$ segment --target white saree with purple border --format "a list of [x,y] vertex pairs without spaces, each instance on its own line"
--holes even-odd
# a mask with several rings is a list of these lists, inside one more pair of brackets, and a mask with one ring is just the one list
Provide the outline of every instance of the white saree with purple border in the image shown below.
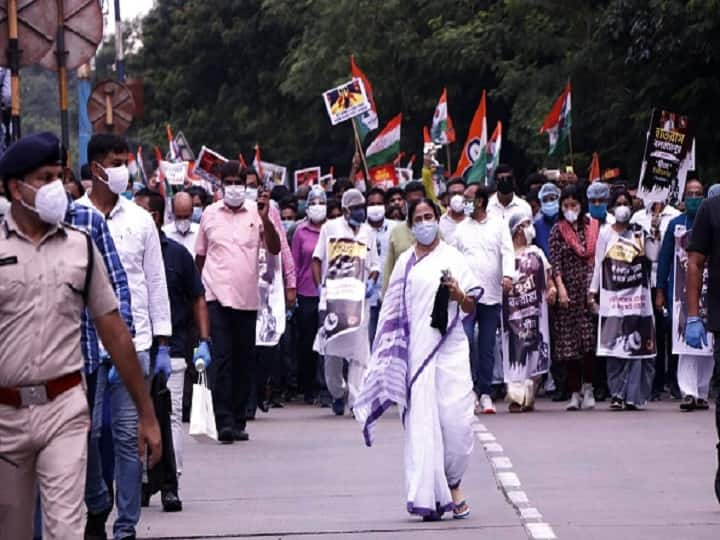
[[405,430],[405,463],[408,513],[424,516],[441,514],[453,508],[450,489],[459,485],[468,465],[473,446],[472,430],[474,399],[469,359],[469,345],[460,319],[465,316],[456,302],[450,302],[448,308],[448,328],[444,336],[436,329],[430,326],[435,296],[444,270],[449,270],[466,294],[479,298],[482,292],[461,253],[442,241],[431,253],[417,261],[414,247],[403,253],[396,263],[383,302],[370,363],[360,395],[354,407],[355,418],[362,424],[366,445],[372,446],[375,424],[383,413],[393,405],[398,406]]

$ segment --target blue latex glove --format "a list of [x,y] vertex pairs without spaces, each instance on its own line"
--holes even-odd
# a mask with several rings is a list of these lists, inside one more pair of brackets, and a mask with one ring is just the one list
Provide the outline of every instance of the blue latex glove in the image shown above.
[[687,319],[685,331],[685,340],[688,346],[699,349],[707,345],[707,338],[705,326],[703,320],[697,316],[692,316]]
[[198,347],[195,349],[193,357],[193,362],[198,369],[198,361],[202,359],[204,363],[204,369],[207,369],[212,362],[212,358],[207,341],[202,340],[198,343]]
[[166,345],[162,345],[158,347],[158,351],[156,357],[155,367],[154,374],[156,375],[161,372],[165,374],[166,378],[169,378],[171,371],[170,348]]
[[377,281],[375,280],[368,280],[366,283],[366,289],[365,298],[370,298],[374,293],[377,287]]

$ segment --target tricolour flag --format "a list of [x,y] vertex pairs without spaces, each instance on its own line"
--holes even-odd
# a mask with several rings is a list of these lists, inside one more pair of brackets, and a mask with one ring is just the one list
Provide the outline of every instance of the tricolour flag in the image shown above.
[[402,114],[400,113],[388,122],[388,123],[368,147],[366,151],[366,159],[367,167],[370,168],[385,164],[392,163],[395,158],[398,154],[400,149],[400,141]]
[[484,183],[487,176],[487,130],[486,107],[486,92],[483,91],[479,105],[473,117],[465,144],[454,176],[459,176],[464,178],[467,183]]
[[259,179],[264,178],[261,159],[259,143],[254,146],[254,152],[253,167],[257,173]]
[[564,90],[554,104],[550,112],[545,119],[543,124],[540,129],[540,133],[548,133],[549,137],[549,155],[553,155],[557,153],[559,149],[564,148],[569,139],[569,135],[571,127],[571,88],[570,81],[568,81]]
[[449,142],[448,131],[449,128],[448,123],[447,96],[447,91],[445,87],[439,101],[435,109],[430,134],[433,142],[437,144],[444,145]]
[[502,142],[502,123],[498,121],[495,129],[487,145],[487,173],[488,183],[491,184],[494,182],[494,174],[500,162],[500,157]]
[[169,161],[175,161],[180,159],[180,152],[174,137],[172,131],[170,124],[166,124],[166,131],[169,147],[169,152],[168,157]]
[[597,152],[593,152],[592,159],[588,178],[590,183],[597,181],[600,181],[601,177],[600,167],[599,162],[599,157]]
[[378,128],[378,119],[376,106],[373,95],[372,85],[366,76],[355,63],[354,55],[351,55],[351,74],[353,78],[358,78],[362,80],[367,96],[371,106],[370,110],[352,119],[355,124],[362,143],[370,131]]

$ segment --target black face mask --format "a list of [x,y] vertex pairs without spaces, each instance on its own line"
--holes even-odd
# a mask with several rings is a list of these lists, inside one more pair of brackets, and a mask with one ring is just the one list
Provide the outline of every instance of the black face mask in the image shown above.
[[514,178],[506,176],[504,177],[498,178],[497,183],[497,189],[501,194],[506,195],[514,192]]

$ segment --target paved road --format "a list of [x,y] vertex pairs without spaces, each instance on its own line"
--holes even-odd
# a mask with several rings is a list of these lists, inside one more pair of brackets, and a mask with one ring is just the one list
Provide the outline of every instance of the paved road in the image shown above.
[[476,427],[478,442],[464,485],[473,513],[469,520],[427,524],[407,515],[404,509],[401,432],[398,417],[384,419],[379,426],[376,447],[364,448],[357,424],[352,419],[332,417],[327,409],[295,405],[263,415],[250,426],[252,442],[227,446],[186,442],[185,474],[180,483],[185,510],[178,514],[163,514],[157,495],[143,514],[138,533],[142,538],[277,538],[362,540],[369,539],[469,539],[524,540],[528,538],[597,539],[720,539],[720,509],[711,488],[714,468],[712,412],[685,414],[677,413],[677,402],[652,404],[651,410],[634,413],[599,410],[568,413],[548,401],[539,401],[538,412],[522,415],[499,414],[482,418]]

